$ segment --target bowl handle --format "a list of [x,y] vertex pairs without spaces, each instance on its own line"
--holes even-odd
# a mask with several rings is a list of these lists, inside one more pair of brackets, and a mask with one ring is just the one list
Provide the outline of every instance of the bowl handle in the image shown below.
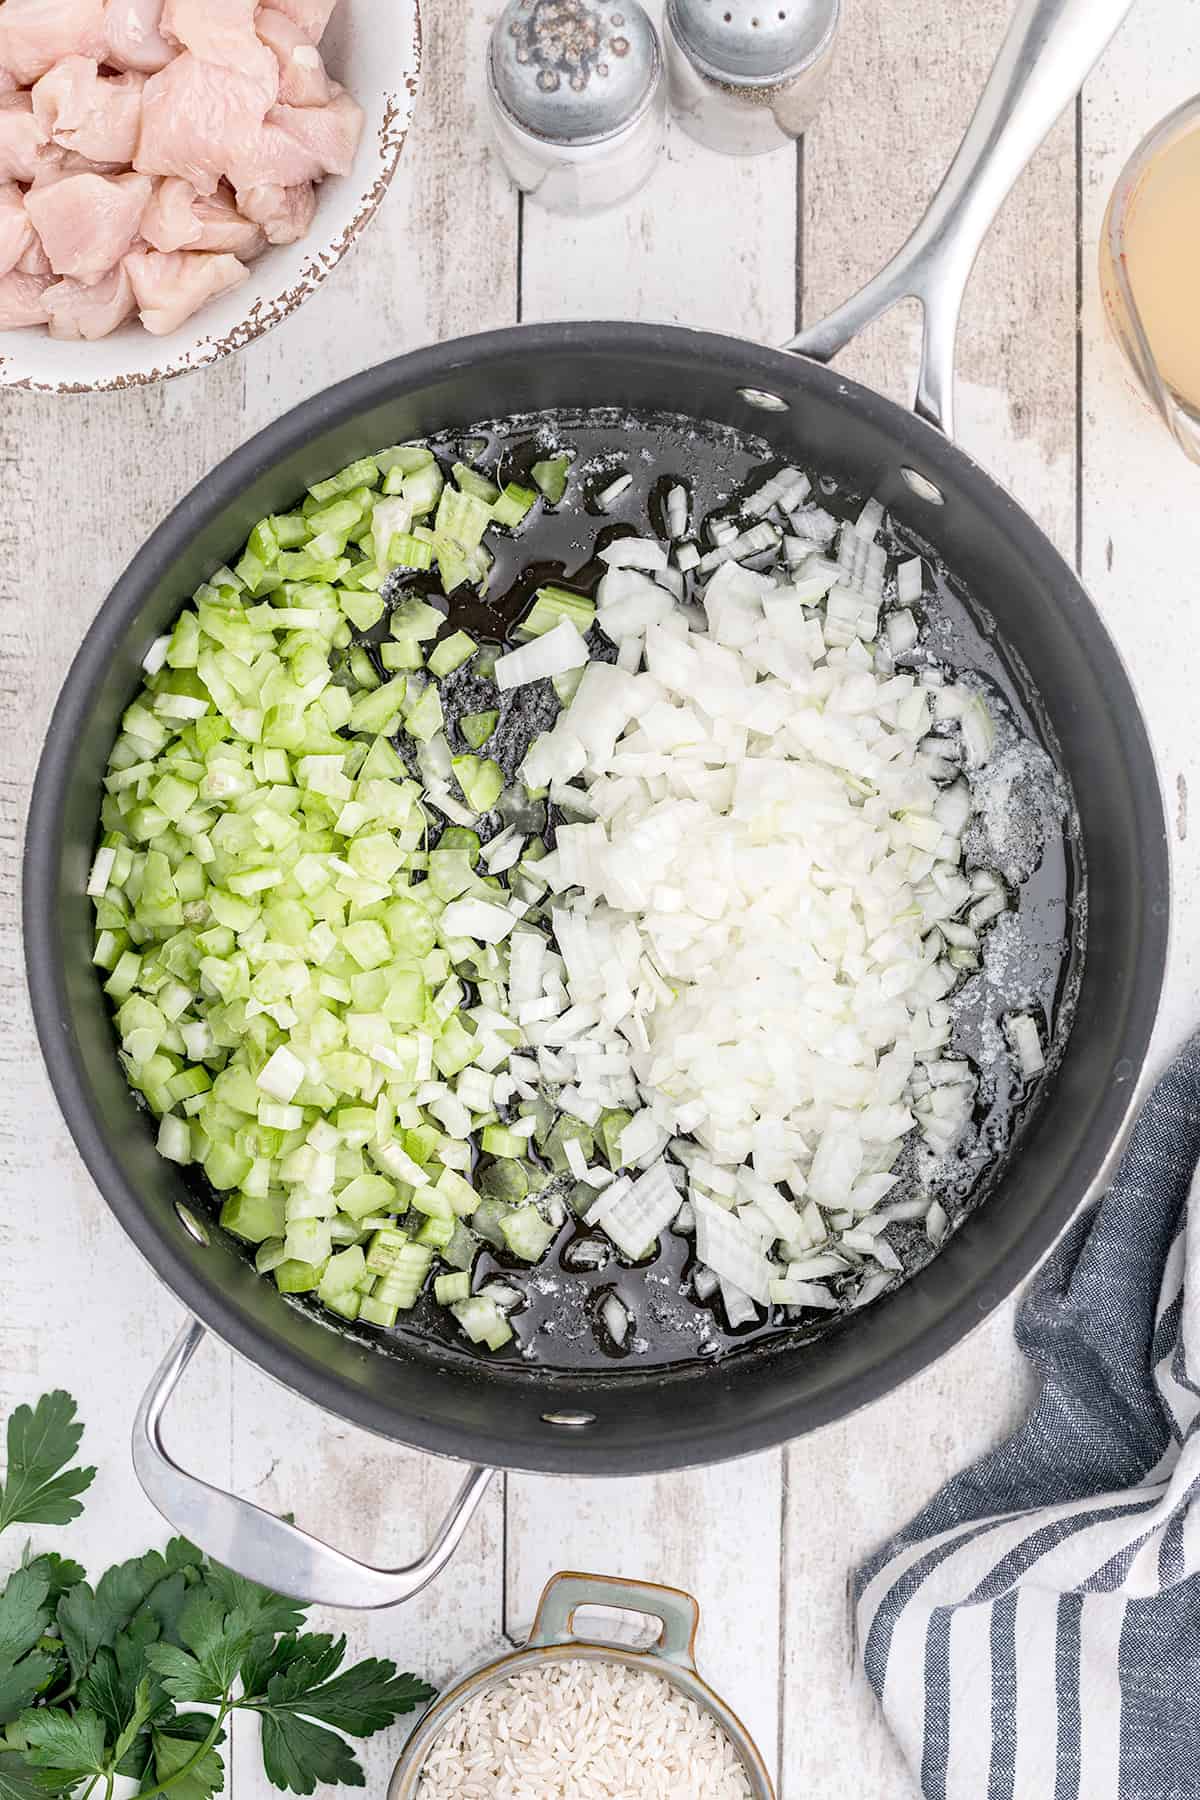
[[959,314],[967,283],[981,244],[1012,186],[1082,84],[1130,9],[1133,0],[1020,0],[995,64],[955,158],[925,214],[905,244],[874,279],[831,314],[782,346],[827,363],[864,328],[901,299],[918,298],[923,308],[923,343],[914,410],[949,436],[953,436],[953,364]]
[[404,1568],[380,1569],[360,1562],[246,1500],[212,1486],[181,1468],[164,1448],[161,1431],[163,1412],[187,1365],[205,1336],[203,1326],[193,1320],[183,1329],[152,1380],[139,1407],[133,1427],[132,1450],[134,1468],[144,1492],[169,1523],[216,1560],[250,1580],[301,1601],[361,1609],[384,1608],[411,1599],[441,1571],[456,1550],[494,1472],[486,1467],[472,1467],[429,1547],[419,1559]]
[[600,1606],[645,1614],[661,1623],[660,1635],[645,1653],[695,1671],[695,1643],[700,1617],[699,1605],[693,1596],[683,1590],[619,1577],[607,1577],[564,1571],[551,1577],[542,1594],[526,1648],[539,1648],[567,1645],[580,1640],[574,1628],[575,1613],[584,1606]]

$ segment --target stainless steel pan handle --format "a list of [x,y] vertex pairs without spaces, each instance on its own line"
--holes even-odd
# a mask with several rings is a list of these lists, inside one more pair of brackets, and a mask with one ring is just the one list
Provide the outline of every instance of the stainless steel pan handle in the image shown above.
[[826,318],[783,346],[825,363],[865,328],[900,299],[917,298],[923,306],[923,345],[914,410],[948,435],[953,436],[953,362],[961,302],[980,246],[1009,191],[1062,112],[1070,103],[1131,8],[1132,0],[1021,0],[961,145],[930,206],[909,239],[874,279]]
[[202,1326],[193,1320],[184,1328],[152,1380],[138,1410],[133,1429],[132,1452],[135,1471],[145,1493],[168,1522],[216,1560],[249,1579],[298,1600],[361,1609],[384,1608],[411,1599],[442,1570],[458,1546],[494,1472],[473,1465],[429,1548],[413,1564],[397,1569],[379,1569],[356,1560],[247,1501],[212,1486],[181,1468],[166,1451],[160,1434],[163,1415],[169,1399],[205,1334]]

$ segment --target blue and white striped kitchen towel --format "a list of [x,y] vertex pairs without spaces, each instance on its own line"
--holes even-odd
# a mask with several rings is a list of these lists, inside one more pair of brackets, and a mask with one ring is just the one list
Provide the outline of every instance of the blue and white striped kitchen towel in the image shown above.
[[926,1800],[1200,1800],[1200,1113],[1200,1035],[1160,1081],[1143,1110],[1110,1191],[1072,1229],[1033,1283],[1017,1321],[1017,1342],[1044,1385],[1030,1419],[1008,1443],[955,1479],[858,1573],[858,1629],[865,1670]]

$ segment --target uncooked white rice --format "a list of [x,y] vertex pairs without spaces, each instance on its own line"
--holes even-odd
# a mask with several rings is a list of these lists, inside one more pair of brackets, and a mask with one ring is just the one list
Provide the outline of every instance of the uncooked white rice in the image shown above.
[[714,1718],[658,1675],[616,1663],[575,1659],[520,1672],[471,1700],[454,1715],[432,1745],[423,1766],[416,1800],[751,1800],[752,1791],[742,1763]]

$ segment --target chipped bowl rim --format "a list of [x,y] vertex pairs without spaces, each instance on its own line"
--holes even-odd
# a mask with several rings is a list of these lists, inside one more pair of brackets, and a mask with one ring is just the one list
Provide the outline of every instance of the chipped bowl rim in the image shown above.
[[[156,338],[133,319],[108,337],[92,342],[52,339],[44,328],[0,331],[0,388],[41,394],[74,395],[128,391],[206,368],[252,343],[289,317],[326,281],[375,215],[396,172],[412,121],[422,70],[422,27],[419,0],[343,0],[342,30],[362,30],[367,67],[394,67],[398,48],[401,65],[394,80],[370,91],[336,53],[331,60],[366,113],[362,138],[350,174],[321,182],[314,226],[297,244],[271,247],[250,266],[250,279],[204,307],[176,333]],[[194,324],[208,327],[196,336]]]

